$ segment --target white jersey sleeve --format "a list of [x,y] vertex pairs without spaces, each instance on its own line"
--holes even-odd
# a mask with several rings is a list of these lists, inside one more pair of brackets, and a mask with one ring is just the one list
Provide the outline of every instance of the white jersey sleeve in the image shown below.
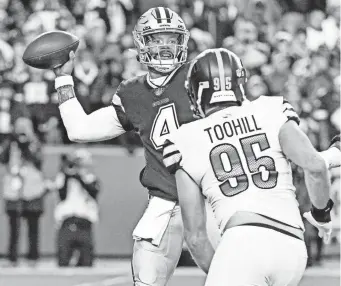
[[279,132],[283,124],[290,120],[292,120],[298,124],[301,122],[298,115],[291,104],[281,96],[271,97],[262,96],[250,104],[250,105],[255,115],[262,123],[266,136],[269,140],[270,145],[273,151],[275,151],[283,155],[279,141]]
[[261,114],[267,120],[273,121],[269,124],[279,129],[286,121],[292,120],[299,124],[300,120],[298,115],[292,105],[285,99],[281,96],[272,97],[262,96],[253,102],[251,104],[256,111],[257,114]]
[[[164,164],[168,170],[171,174],[175,174],[175,173],[178,169],[182,167],[182,156],[175,142],[170,141],[172,140],[175,141],[174,139],[170,139],[165,141],[163,152],[163,160]],[[174,131],[174,133],[176,132],[178,131]]]
[[[200,121],[196,121],[188,124],[184,124],[178,129],[171,134],[170,138],[166,141],[165,146],[163,152],[163,158],[164,163],[169,171],[173,174],[179,169],[184,170],[191,178],[196,184],[200,185],[200,183],[207,167],[208,161],[203,162],[199,159],[203,158],[201,156],[197,156],[196,152],[198,145],[201,145],[199,141],[203,138],[197,134],[197,129],[201,126]],[[196,157],[198,161],[195,160]]]
[[[185,124],[175,131],[173,131],[169,139],[165,143],[163,151],[163,161],[170,173],[174,174],[179,168],[186,172],[197,185],[199,185],[202,178],[208,162],[202,163],[201,160],[198,165],[195,159],[196,157],[199,159],[201,158],[196,156],[196,152],[197,148],[193,148],[193,144],[199,144],[200,140],[197,136],[196,132],[196,128],[192,128],[195,126],[198,126],[198,121],[189,124]],[[192,135],[199,140],[193,140]],[[192,140],[188,140],[189,137]]]

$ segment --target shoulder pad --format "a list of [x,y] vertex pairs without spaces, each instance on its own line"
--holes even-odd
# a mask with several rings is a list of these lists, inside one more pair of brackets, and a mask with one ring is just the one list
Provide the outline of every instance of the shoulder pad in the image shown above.
[[187,73],[192,62],[193,61],[190,61],[182,65],[181,69],[183,69],[187,76]]
[[125,80],[122,81],[120,85],[120,86],[125,87],[127,87],[136,83],[141,83],[143,82],[143,78],[147,75],[143,74],[145,75],[139,75],[129,79]]
[[267,108],[272,108],[275,110],[277,110],[286,116],[287,122],[288,120],[292,120],[295,121],[298,125],[300,122],[300,120],[298,115],[292,105],[282,96],[262,96],[255,100],[259,100],[260,103]]

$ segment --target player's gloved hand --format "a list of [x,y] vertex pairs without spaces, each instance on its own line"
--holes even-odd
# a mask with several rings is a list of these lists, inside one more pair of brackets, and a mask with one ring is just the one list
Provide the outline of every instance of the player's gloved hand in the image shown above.
[[66,63],[61,66],[54,69],[54,74],[55,72],[56,77],[66,75],[71,75],[72,72],[74,68],[74,64],[75,54],[72,50],[69,54],[69,59]]
[[339,149],[341,152],[340,141],[340,135],[337,135],[333,137],[331,141],[331,143],[329,148],[335,147]]
[[328,244],[331,236],[332,230],[332,225],[330,213],[334,204],[332,200],[330,199],[327,204],[327,206],[323,209],[318,209],[315,207],[313,205],[310,211],[303,214],[303,215],[309,222],[310,223],[318,229],[318,233],[319,237],[323,238],[324,243]]

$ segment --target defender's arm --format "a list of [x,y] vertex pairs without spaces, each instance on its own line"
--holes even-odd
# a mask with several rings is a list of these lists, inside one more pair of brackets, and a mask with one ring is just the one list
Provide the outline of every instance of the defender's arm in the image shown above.
[[204,199],[200,189],[196,184],[183,169],[178,169],[175,173],[180,206],[184,225],[185,239],[189,249],[195,261],[202,270],[207,274],[214,254],[214,250],[207,235],[206,224],[206,215]]
[[321,210],[325,208],[329,200],[330,190],[330,182],[327,167],[325,161],[319,153],[315,149],[306,135],[298,126],[294,121],[290,120],[285,123],[282,126],[279,133],[279,140],[283,151],[287,158],[299,166],[303,168],[305,175],[305,180],[310,198],[314,207]]
[[[59,101],[59,107],[62,119],[67,131],[69,139],[76,142],[93,142],[107,140],[118,136],[122,134],[126,131],[123,127],[116,111],[112,106],[102,108],[88,115],[84,111],[81,105],[77,99],[74,92],[72,79],[71,76],[64,76],[56,79],[56,85]],[[61,80],[62,77],[64,81]]]

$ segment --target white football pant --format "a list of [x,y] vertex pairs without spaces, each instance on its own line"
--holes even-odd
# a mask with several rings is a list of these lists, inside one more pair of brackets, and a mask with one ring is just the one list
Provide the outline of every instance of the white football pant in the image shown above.
[[[171,218],[159,246],[153,245],[150,241],[144,240],[135,240],[134,245],[132,261],[132,269],[135,286],[165,286],[173,274],[179,260],[181,254],[184,241],[183,224],[181,214],[180,207],[176,206],[173,211]],[[216,224],[213,213],[209,205],[206,203],[207,219],[207,224],[208,234],[213,246],[217,246],[220,239],[220,233]]]
[[226,230],[215,253],[206,281],[205,286],[297,286],[302,277],[305,270],[307,259],[307,255],[305,243],[301,240],[268,228],[253,226],[237,226]]

